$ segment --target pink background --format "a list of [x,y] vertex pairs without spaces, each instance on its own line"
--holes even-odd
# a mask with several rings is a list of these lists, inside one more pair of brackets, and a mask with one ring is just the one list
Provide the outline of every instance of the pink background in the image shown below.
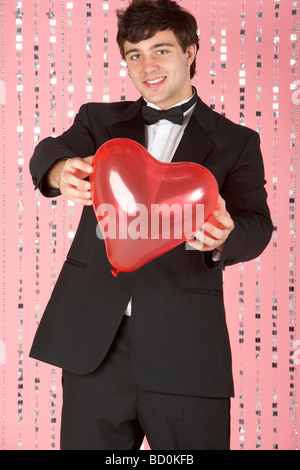
[[[2,381],[1,414],[1,445],[3,450],[26,449],[59,449],[59,430],[61,399],[60,370],[28,358],[28,352],[37,326],[73,237],[81,209],[60,198],[53,200],[44,198],[33,190],[28,166],[35,144],[47,135],[57,135],[70,126],[80,105],[88,101],[114,101],[138,98],[121,60],[115,41],[116,30],[115,9],[128,4],[119,0],[75,0],[71,2],[64,0],[2,0],[1,5],[1,75],[0,82],[2,170],[0,176],[3,193],[1,198],[2,228],[0,232],[1,257],[0,280],[2,291],[0,337],[0,365]],[[232,401],[232,449],[254,450],[259,449],[297,449],[298,411],[297,407],[298,365],[300,358],[300,340],[297,335],[297,265],[297,137],[300,82],[298,78],[298,43],[299,9],[298,2],[289,0],[182,0],[182,4],[195,15],[199,23],[201,44],[194,83],[204,101],[234,121],[258,130],[261,134],[270,208],[276,230],[268,247],[260,258],[225,270],[224,281],[228,324],[232,346],[236,396]]]

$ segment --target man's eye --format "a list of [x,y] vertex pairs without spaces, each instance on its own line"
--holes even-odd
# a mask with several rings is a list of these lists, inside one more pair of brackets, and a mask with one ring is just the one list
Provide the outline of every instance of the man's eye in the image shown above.
[[159,55],[163,55],[168,53],[168,51],[166,50],[160,50],[157,52]]
[[141,54],[135,54],[129,58],[132,60],[136,60],[139,59],[140,55]]

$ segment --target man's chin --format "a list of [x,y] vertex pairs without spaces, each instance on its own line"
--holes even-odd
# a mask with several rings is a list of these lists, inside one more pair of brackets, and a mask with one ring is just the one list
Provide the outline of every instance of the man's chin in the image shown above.
[[169,100],[167,95],[157,91],[153,91],[153,89],[150,93],[149,90],[145,90],[142,94],[143,97],[149,102],[157,106],[162,109],[166,109],[172,105],[168,105]]

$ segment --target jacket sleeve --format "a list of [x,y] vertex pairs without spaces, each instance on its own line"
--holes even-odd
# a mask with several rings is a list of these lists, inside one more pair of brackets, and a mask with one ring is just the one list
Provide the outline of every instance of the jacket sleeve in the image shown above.
[[50,169],[58,160],[76,157],[86,157],[94,154],[96,150],[95,143],[90,131],[90,125],[87,110],[87,105],[83,105],[76,116],[73,125],[59,137],[49,137],[42,140],[36,147],[33,155],[30,161],[29,167],[35,189],[39,189],[44,196],[49,197],[59,196],[61,191],[47,187],[45,176]]
[[226,207],[234,222],[235,226],[228,238],[220,259],[217,263],[212,260],[211,252],[206,252],[204,255],[206,266],[211,269],[220,268],[254,259],[260,255],[269,243],[273,231],[273,227],[267,202],[267,194],[265,188],[264,166],[260,148],[260,139],[258,133],[252,131],[235,164],[229,173],[222,188],[220,189],[220,193],[226,203]]

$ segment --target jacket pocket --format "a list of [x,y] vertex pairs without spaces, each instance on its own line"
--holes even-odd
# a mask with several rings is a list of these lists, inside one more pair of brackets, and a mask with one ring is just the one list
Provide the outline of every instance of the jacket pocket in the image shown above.
[[66,259],[66,263],[67,263],[74,266],[79,267],[86,270],[88,269],[88,265],[87,264],[72,258],[68,257]]
[[195,294],[210,295],[222,297],[223,294],[221,290],[217,289],[212,289],[200,288],[194,287],[196,288],[190,287],[184,287],[182,290],[187,293]]
[[222,271],[221,269],[211,270],[207,270],[203,261],[203,252],[189,251],[187,252],[188,262],[185,267],[185,271],[182,272],[181,279],[181,288],[183,292],[191,294],[199,294],[222,297],[223,293]]

